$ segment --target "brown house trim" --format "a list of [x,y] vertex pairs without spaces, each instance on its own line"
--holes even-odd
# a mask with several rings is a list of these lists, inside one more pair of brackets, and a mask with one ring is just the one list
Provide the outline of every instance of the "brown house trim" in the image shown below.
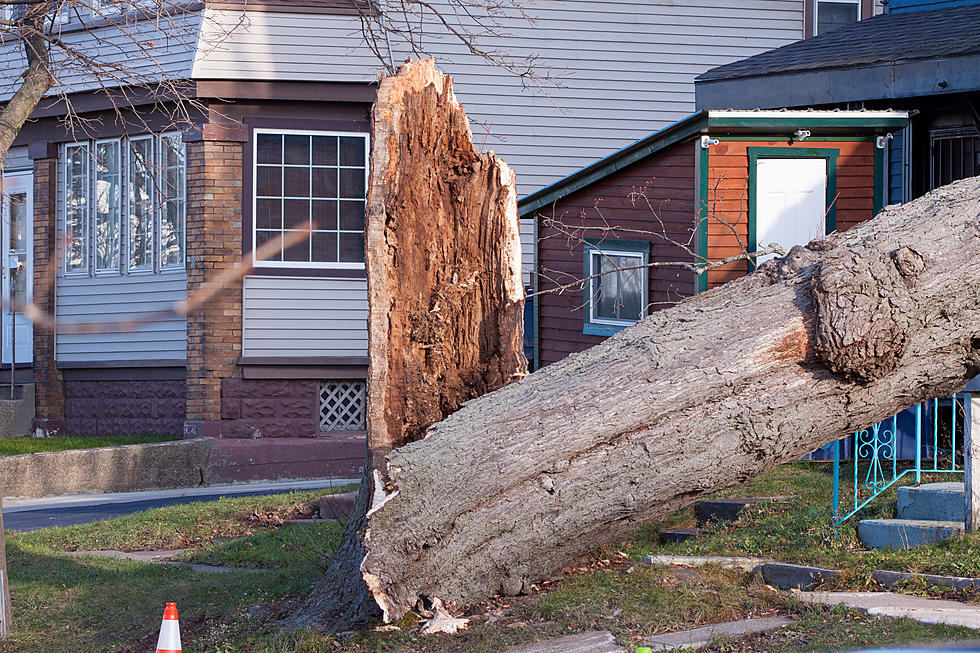
[[274,380],[302,379],[315,380],[342,379],[359,379],[367,377],[367,357],[242,357],[238,362],[243,378],[256,380],[263,379]]
[[[65,368],[62,364],[58,364],[65,381],[150,381],[167,380],[184,381],[186,377],[186,367],[179,361],[112,361],[114,362],[99,363],[97,367],[90,363],[86,363],[82,366]],[[163,365],[153,363],[168,363]]]
[[287,13],[338,15],[348,15],[355,16],[370,12],[375,13],[371,3],[362,0],[356,4],[352,0],[208,0],[206,4],[208,8],[227,10]]
[[210,80],[196,80],[196,97],[206,98],[265,100],[314,101],[322,102],[327,101],[369,103],[373,103],[376,97],[377,83],[265,81]]

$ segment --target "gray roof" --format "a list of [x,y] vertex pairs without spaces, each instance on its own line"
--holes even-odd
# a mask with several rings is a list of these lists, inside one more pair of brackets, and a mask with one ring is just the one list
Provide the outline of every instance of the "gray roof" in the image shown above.
[[709,81],[761,76],[772,74],[843,68],[893,62],[921,60],[980,53],[980,4],[970,6],[893,14],[883,14],[828,33],[794,43],[725,65],[710,69],[698,77],[696,81]]

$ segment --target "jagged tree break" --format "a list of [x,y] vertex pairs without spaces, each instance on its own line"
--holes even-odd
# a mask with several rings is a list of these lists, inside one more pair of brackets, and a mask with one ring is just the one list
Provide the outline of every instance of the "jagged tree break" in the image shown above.
[[[362,490],[365,513],[298,621],[347,627],[379,611],[387,621],[400,617],[420,602],[465,605],[499,593],[516,595],[571,560],[717,490],[732,486],[920,401],[959,390],[980,368],[980,177],[959,182],[906,205],[884,209],[874,220],[792,249],[787,256],[761,264],[755,273],[656,313],[594,347],[453,409],[468,395],[521,376],[520,366],[507,367],[517,336],[505,333],[520,297],[505,298],[518,279],[507,263],[518,227],[512,211],[498,209],[510,174],[492,158],[475,157],[447,80],[433,73],[429,64],[412,64],[383,82],[377,107],[368,247],[371,290],[373,487]],[[494,361],[456,374],[455,346],[467,342],[497,351]],[[476,266],[447,255],[470,232],[503,237],[484,240]],[[431,326],[452,292],[452,326]],[[361,602],[348,603],[338,588]],[[476,369],[492,375],[474,381]],[[496,268],[502,279],[484,274]]]

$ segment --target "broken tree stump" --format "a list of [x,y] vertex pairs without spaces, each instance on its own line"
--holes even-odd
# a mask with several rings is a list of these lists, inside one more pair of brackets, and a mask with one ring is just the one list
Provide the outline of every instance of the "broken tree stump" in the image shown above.
[[323,581],[291,622],[296,626],[356,623],[378,613],[378,606],[359,573],[367,537],[364,517],[371,503],[389,494],[372,490],[390,484],[386,455],[395,448],[423,437],[428,427],[456,411],[465,402],[524,377],[528,371],[523,349],[523,288],[521,276],[521,252],[514,172],[499,157],[476,150],[464,110],[455,97],[451,78],[436,71],[433,60],[409,62],[380,84],[372,115],[373,133],[366,227],[366,260],[369,294],[369,366],[367,422],[371,477],[365,479],[351,520]]

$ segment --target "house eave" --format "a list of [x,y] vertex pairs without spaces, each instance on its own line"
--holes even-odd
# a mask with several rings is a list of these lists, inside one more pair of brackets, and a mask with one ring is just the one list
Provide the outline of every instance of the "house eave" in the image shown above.
[[822,106],[853,102],[899,100],[918,97],[980,91],[980,53],[967,55],[923,60],[911,60],[845,68],[814,69],[762,75],[699,81],[695,82],[696,106],[700,109],[715,109],[728,108],[739,109]]

